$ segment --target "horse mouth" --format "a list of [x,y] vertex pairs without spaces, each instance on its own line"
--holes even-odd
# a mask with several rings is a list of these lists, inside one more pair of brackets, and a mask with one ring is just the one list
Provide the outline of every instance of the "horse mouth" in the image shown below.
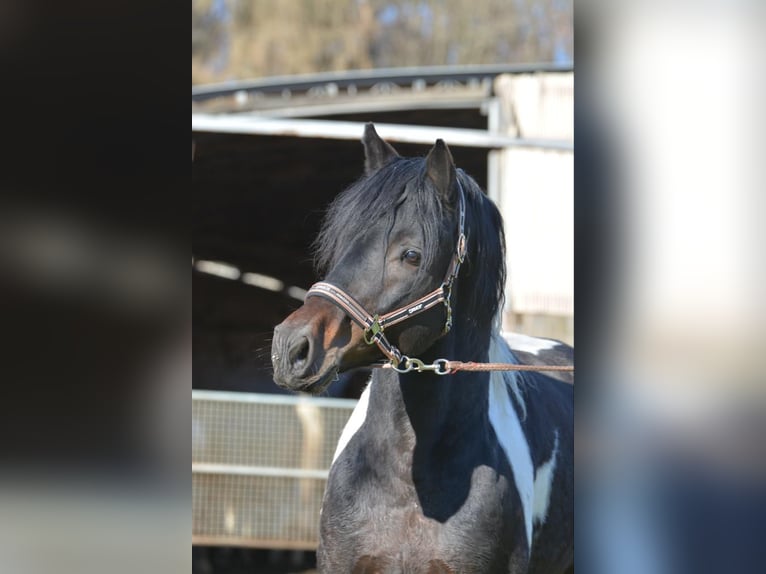
[[306,383],[297,389],[297,390],[315,395],[322,393],[325,390],[335,381],[339,379],[339,368],[337,365],[333,365],[323,374],[315,376],[315,380],[306,382]]

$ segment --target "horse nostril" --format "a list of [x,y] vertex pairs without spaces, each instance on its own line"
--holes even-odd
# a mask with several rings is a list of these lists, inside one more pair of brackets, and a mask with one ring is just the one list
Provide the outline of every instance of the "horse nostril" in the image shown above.
[[290,348],[288,359],[290,363],[294,367],[298,367],[305,363],[308,358],[310,350],[310,344],[307,337],[303,336]]

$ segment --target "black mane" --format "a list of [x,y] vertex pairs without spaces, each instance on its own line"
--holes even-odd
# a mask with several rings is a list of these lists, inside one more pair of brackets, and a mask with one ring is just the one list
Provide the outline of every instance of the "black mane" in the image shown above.
[[459,321],[463,321],[468,329],[482,337],[477,343],[485,349],[498,311],[502,308],[506,276],[505,253],[505,240],[502,217],[496,206],[482,191],[474,179],[458,168],[458,178],[464,190],[467,204],[466,219],[466,234],[468,238],[468,246],[465,264],[461,267],[458,280],[456,313]]
[[[454,206],[446,205],[426,176],[424,158],[398,158],[369,176],[361,178],[337,197],[329,207],[320,232],[314,244],[315,263],[318,275],[323,277],[337,262],[343,251],[343,247],[351,244],[365,233],[370,221],[393,220],[397,207],[404,199],[405,188],[412,183],[421,193],[413,194],[424,239],[423,260],[427,267],[443,249],[455,250],[457,238],[457,226]],[[501,216],[495,205],[485,196],[476,182],[462,170],[457,169],[458,179],[464,191],[466,202],[466,234],[468,238],[467,258],[459,273],[453,306],[456,327],[480,338],[475,343],[486,348],[493,321],[502,303],[505,279],[505,243]]]

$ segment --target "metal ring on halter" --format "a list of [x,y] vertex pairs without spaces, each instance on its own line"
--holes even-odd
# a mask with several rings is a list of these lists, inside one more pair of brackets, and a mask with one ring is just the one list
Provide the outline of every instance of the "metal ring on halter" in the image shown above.
[[442,358],[434,361],[433,365],[434,371],[437,375],[445,375],[450,374],[449,361],[446,359]]

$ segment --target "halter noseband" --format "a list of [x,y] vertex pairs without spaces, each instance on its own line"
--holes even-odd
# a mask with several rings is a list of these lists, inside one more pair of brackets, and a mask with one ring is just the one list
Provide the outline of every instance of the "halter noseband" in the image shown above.
[[369,313],[355,298],[342,289],[326,281],[316,283],[307,291],[306,298],[314,296],[325,298],[339,307],[363,330],[365,342],[369,345],[376,344],[395,368],[405,357],[398,348],[387,340],[384,333],[385,328],[398,324],[441,303],[445,305],[447,313],[443,334],[447,334],[452,327],[452,314],[450,302],[453,284],[466,255],[467,243],[464,231],[465,221],[465,201],[463,189],[458,180],[459,202],[459,222],[457,246],[449,265],[444,280],[439,287],[413,302],[382,315]]

